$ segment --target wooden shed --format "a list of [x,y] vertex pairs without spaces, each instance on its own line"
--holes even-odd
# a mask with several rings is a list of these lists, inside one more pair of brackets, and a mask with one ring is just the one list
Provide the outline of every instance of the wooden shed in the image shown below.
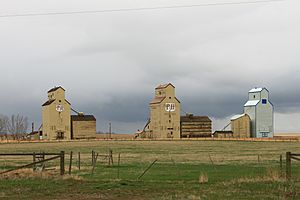
[[96,118],[92,115],[72,115],[71,118],[71,139],[91,139],[96,138]]
[[244,114],[240,115],[236,115],[231,118],[231,129],[233,133],[233,137],[238,138],[250,138],[251,130],[251,120],[249,116],[250,115]]
[[211,137],[212,133],[212,122],[210,118],[206,116],[195,116],[192,114],[188,114],[185,116],[181,116],[181,121],[180,119],[181,127],[181,137],[184,138],[188,138],[207,137]]
[[233,138],[233,132],[231,131],[216,131],[213,133],[213,137],[216,138]]

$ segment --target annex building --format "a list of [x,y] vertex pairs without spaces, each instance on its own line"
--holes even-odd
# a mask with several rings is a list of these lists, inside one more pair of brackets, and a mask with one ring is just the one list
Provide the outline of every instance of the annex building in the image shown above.
[[181,126],[181,137],[184,138],[192,138],[207,137],[211,137],[212,133],[212,120],[207,116],[195,116],[192,114],[186,114],[186,116],[181,116],[180,122]]
[[248,93],[248,101],[244,105],[244,113],[242,114],[233,116],[229,125],[231,125],[231,131],[225,131],[225,127],[222,131],[217,131],[217,134],[214,134],[214,136],[225,137],[240,138],[273,138],[274,134],[274,108],[269,98],[269,91],[265,88],[252,88]]

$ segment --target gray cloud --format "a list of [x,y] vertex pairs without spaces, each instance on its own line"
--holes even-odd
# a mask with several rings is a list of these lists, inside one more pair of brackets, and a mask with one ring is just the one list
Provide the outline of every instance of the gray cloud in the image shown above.
[[[98,130],[107,130],[107,123],[112,122],[116,132],[132,132],[141,128],[148,117],[148,104],[154,94],[154,87],[161,83],[172,82],[176,87],[177,96],[182,102],[183,111],[214,117],[217,128],[221,127],[231,115],[242,112],[243,106],[247,99],[247,93],[250,88],[257,86],[264,86],[268,88],[278,116],[275,126],[278,131],[296,131],[300,129],[296,122],[292,127],[285,127],[292,117],[298,116],[300,112],[299,94],[296,87],[300,79],[300,60],[298,54],[300,47],[299,4],[296,0],[277,3],[230,6],[223,6],[128,12],[107,13],[86,15],[52,16],[20,18],[0,18],[0,41],[1,97],[0,114],[22,113],[29,116],[31,120],[40,123],[40,105],[47,99],[46,91],[53,86],[62,85],[67,91],[67,97],[74,108],[93,114],[98,118]],[[72,10],[89,10],[167,5],[193,4],[199,1],[138,1],[119,1],[115,0],[96,2],[91,0],[85,1],[76,0],[46,1],[29,0],[25,3],[17,0],[8,2],[0,3],[0,13],[46,12]]]

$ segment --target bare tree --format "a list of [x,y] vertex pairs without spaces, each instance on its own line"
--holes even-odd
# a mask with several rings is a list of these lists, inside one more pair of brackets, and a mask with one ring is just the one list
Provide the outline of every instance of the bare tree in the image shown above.
[[7,133],[7,129],[6,131],[8,120],[7,116],[1,115],[0,116],[0,134],[4,134]]
[[8,133],[12,134],[15,140],[16,138],[17,140],[18,135],[26,133],[28,128],[28,118],[20,115],[19,114],[17,115],[12,115],[10,119],[7,124],[7,129]]

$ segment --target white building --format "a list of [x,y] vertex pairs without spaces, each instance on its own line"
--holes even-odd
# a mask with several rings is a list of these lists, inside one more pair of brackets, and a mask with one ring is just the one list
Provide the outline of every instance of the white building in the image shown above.
[[244,113],[249,115],[251,120],[251,137],[256,138],[272,138],[274,134],[274,123],[273,125],[274,119],[274,110],[273,105],[269,100],[269,91],[265,88],[254,88],[249,91],[249,99],[245,105],[244,106]]

